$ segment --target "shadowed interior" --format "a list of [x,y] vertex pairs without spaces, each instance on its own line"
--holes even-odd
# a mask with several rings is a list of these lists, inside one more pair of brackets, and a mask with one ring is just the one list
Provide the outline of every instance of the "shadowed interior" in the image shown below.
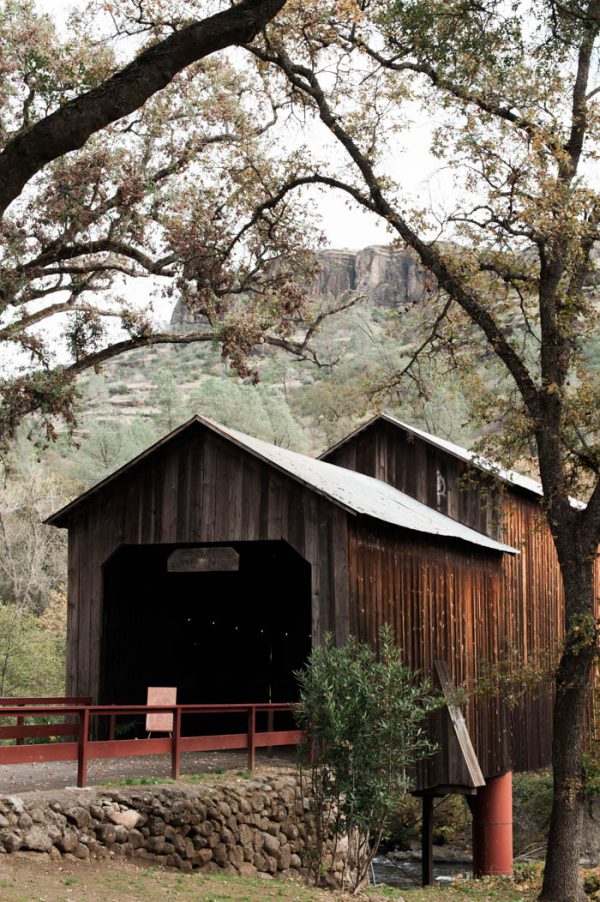
[[[177,686],[177,701],[183,704],[286,702],[297,700],[298,692],[293,672],[304,665],[311,648],[311,590],[310,565],[284,541],[231,543],[239,555],[239,570],[211,572],[168,572],[167,563],[170,554],[181,545],[123,546],[104,565],[104,593],[101,704],[145,704],[148,686]],[[240,728],[241,718],[186,717],[183,733],[229,732]]]

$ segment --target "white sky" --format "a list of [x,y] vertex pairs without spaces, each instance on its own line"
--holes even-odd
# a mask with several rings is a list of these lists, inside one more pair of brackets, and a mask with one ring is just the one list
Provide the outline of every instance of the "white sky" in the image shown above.
[[[321,215],[327,242],[330,247],[359,249],[372,244],[388,244],[392,237],[390,233],[377,217],[356,207],[349,207],[346,197],[339,192],[314,192],[314,209]],[[389,173],[406,187],[412,196],[426,197],[431,193],[438,195],[440,190],[448,191],[449,185],[441,186],[444,177],[436,174],[440,163],[428,153],[431,130],[429,121],[417,121],[402,136],[402,145],[389,161]],[[59,25],[64,25],[69,12],[73,7],[82,7],[86,0],[36,0],[40,9],[53,15]]]

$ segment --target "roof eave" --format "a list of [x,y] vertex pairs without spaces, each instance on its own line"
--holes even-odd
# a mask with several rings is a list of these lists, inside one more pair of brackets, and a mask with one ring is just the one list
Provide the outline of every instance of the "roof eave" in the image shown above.
[[334,504],[352,515],[357,515],[356,511],[339,500],[320,490],[243,443],[230,433],[220,429],[218,424],[209,419],[194,415],[193,417],[160,439],[148,448],[113,472],[44,520],[44,524],[62,528],[68,528],[70,515],[78,507],[103,489],[113,481],[183,432],[195,425],[203,426],[224,439],[230,442],[262,462],[270,466]]
[[437,540],[457,541],[463,544],[489,551],[515,554],[519,553],[516,549],[497,541],[482,533],[466,528],[473,533],[473,537],[447,534],[440,532],[431,532],[411,526],[404,526],[347,505],[335,495],[305,479],[239,438],[232,431],[209,419],[196,415],[155,443],[140,454],[98,483],[45,520],[45,523],[62,528],[69,526],[70,517],[74,510],[101,491],[112,482],[185,431],[196,425],[207,429],[256,459],[279,472],[353,516],[363,516],[391,526],[431,537]]

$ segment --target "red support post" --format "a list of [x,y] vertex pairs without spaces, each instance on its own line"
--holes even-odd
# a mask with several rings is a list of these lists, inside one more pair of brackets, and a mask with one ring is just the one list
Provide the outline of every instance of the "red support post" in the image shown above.
[[174,711],[172,742],[172,778],[177,781],[180,779],[180,768],[181,752],[180,748],[181,728],[181,706],[175,706]]
[[512,792],[512,772],[495,777],[487,778],[486,785],[480,788],[472,802],[473,824],[473,872],[476,877],[491,875],[511,875],[513,866]]
[[89,707],[86,706],[79,714],[80,718],[78,749],[78,769],[77,784],[79,788],[85,788],[87,784],[88,740],[89,742]]
[[[17,724],[17,728],[18,727],[24,726],[25,722],[25,717],[23,716],[18,716],[16,720]],[[22,737],[16,739],[16,745],[20,746],[24,744],[24,740]]]
[[256,713],[255,706],[250,706],[248,713],[248,769],[251,773],[254,770],[256,761],[256,749],[255,745],[256,737]]

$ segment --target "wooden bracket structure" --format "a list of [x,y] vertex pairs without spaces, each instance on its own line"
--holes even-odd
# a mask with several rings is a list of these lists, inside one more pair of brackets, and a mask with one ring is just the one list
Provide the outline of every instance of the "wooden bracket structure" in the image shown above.
[[437,715],[434,733],[440,747],[442,763],[438,771],[438,777],[443,773],[444,781],[438,781],[423,789],[416,790],[413,794],[422,797],[422,885],[427,886],[433,884],[433,824],[434,798],[452,794],[461,794],[468,797],[476,795],[478,789],[486,784],[468,729],[463,713],[456,700],[456,691],[451,679],[446,662],[437,659],[434,663],[434,674],[445,700],[445,704]]

